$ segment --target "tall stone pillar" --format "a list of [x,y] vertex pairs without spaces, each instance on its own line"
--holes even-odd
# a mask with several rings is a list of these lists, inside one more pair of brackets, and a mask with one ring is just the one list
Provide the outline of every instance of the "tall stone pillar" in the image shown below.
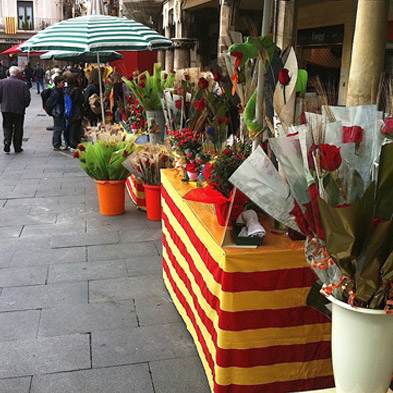
[[[173,71],[174,63],[174,50],[172,49],[167,49],[165,52],[165,71],[168,73]],[[168,26],[166,27],[165,28],[165,37],[170,39],[171,37],[171,30],[169,26]]]
[[296,0],[279,0],[279,8],[277,24],[276,42],[277,46],[283,50],[290,46],[294,46],[296,39]]
[[352,49],[352,54],[346,102],[347,106],[370,104],[376,95],[380,77],[384,67],[384,59],[386,40],[387,21],[389,6],[389,0],[358,0],[358,5],[355,30]]
[[232,0],[222,0],[220,8],[219,27],[218,50],[218,60],[219,64],[223,63],[222,57],[228,48],[228,42],[230,42],[230,36],[229,34],[232,23],[233,11],[234,5]]
[[191,63],[191,50],[194,46],[195,42],[193,39],[185,38],[173,38],[174,54],[174,70],[178,70],[190,67]]

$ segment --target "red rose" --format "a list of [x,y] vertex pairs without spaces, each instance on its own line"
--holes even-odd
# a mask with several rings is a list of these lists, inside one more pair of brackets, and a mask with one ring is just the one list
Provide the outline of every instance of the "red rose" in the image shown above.
[[144,87],[145,89],[145,82],[144,81],[140,81],[138,85],[139,87],[143,89]]
[[206,106],[205,101],[202,97],[200,100],[196,100],[194,103],[194,107],[197,112],[199,112],[203,111],[203,108],[204,110]]
[[384,125],[381,130],[382,134],[390,136],[393,136],[393,117],[389,117],[385,119],[384,124]]
[[212,71],[214,81],[219,82],[221,81],[221,76],[219,72],[217,71]]
[[193,173],[197,172],[197,165],[194,163],[190,163],[186,164],[186,171],[189,172]]
[[175,101],[175,105],[176,109],[181,110],[182,108],[182,101],[183,100],[179,99]]
[[359,144],[361,143],[363,139],[363,135],[364,131],[362,127],[358,126],[354,126],[350,127],[343,126],[343,135],[342,139],[343,143],[352,143]]
[[123,155],[124,158],[127,158],[129,156],[129,152],[126,150],[124,150]]
[[141,74],[139,77],[139,80],[142,81],[146,80],[146,75],[145,74]]
[[86,149],[84,145],[82,144],[80,144],[76,147],[81,151],[85,151]]
[[278,79],[281,85],[286,86],[288,85],[291,79],[289,75],[289,70],[285,68],[283,68],[279,71],[278,78]]
[[209,84],[209,83],[205,78],[201,77],[198,82],[198,85],[199,89],[203,90],[208,88]]
[[77,150],[75,151],[74,151],[72,156],[75,160],[76,159],[80,157],[80,154],[78,150]]
[[238,51],[235,51],[231,53],[231,56],[235,57],[235,62],[234,66],[235,68],[239,68],[244,55],[242,52]]
[[223,154],[227,156],[231,155],[232,151],[228,148],[227,148],[223,150]]
[[320,164],[321,168],[325,170],[330,172],[334,171],[340,167],[342,160],[340,152],[340,148],[334,145],[324,144],[319,145],[320,160]]

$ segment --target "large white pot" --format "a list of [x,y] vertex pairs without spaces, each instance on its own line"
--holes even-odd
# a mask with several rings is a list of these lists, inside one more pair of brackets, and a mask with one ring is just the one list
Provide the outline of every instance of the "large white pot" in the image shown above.
[[336,393],[386,393],[392,380],[393,370],[393,315],[387,315],[384,311],[355,308],[332,297],[327,298],[332,302],[332,351],[334,375],[336,387]]

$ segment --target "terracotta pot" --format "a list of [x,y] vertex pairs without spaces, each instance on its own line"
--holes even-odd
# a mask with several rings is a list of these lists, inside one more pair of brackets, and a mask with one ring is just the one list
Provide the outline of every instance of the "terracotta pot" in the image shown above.
[[146,203],[147,219],[153,221],[161,221],[161,215],[162,210],[161,203],[161,185],[152,185],[144,184],[145,197]]
[[107,216],[111,216],[120,215],[124,213],[125,209],[125,180],[96,180],[96,184],[97,192],[98,196],[99,208],[101,214]]

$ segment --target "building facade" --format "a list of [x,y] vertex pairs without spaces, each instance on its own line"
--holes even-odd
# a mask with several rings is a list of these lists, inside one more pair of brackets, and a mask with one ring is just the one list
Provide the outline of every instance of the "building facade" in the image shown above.
[[63,0],[32,0],[28,1],[10,0],[0,0],[0,50],[3,50],[11,46],[24,41],[32,36],[38,31],[46,27],[63,19],[64,11],[64,5]]

